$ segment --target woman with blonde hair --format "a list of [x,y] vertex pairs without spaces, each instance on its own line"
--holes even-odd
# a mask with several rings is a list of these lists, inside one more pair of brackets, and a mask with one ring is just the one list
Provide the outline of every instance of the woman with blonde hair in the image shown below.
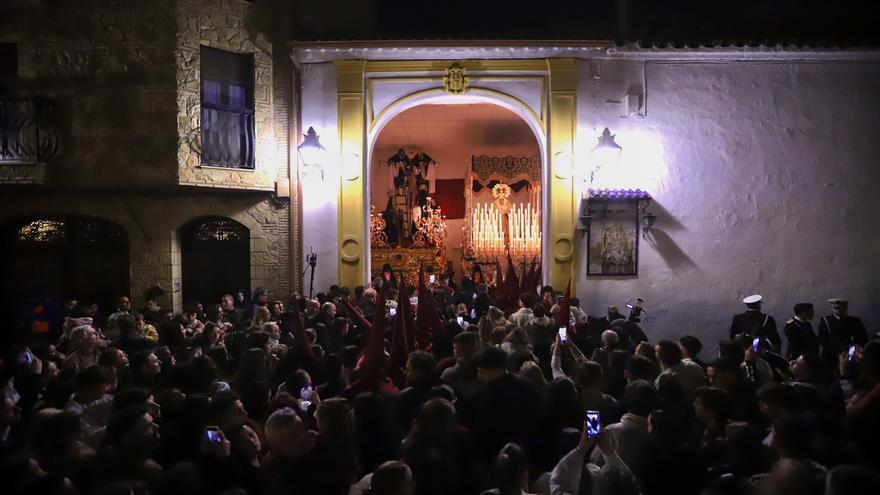
[[534,382],[542,394],[547,390],[548,383],[541,369],[538,364],[531,360],[523,363],[518,374]]
[[247,331],[249,333],[258,331],[262,331],[263,325],[271,320],[271,313],[268,307],[260,306],[255,309],[251,324]]
[[98,364],[98,359],[100,354],[99,345],[100,339],[97,331],[90,325],[81,325],[71,330],[69,337],[72,351],[68,353],[63,363],[63,368],[79,371]]
[[506,328],[512,324],[505,318],[502,310],[494,306],[490,306],[488,312],[479,320],[478,325],[481,341],[484,346],[492,346],[493,334],[496,327],[501,327]]

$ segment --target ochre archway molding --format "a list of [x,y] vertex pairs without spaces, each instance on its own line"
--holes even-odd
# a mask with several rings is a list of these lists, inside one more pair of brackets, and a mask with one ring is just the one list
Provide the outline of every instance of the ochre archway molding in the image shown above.
[[[474,74],[465,96],[474,97],[507,107],[521,115],[535,133],[542,151],[544,191],[544,232],[543,261],[545,281],[561,290],[572,279],[572,294],[576,286],[575,279],[574,233],[577,210],[576,197],[572,175],[573,152],[576,135],[576,65],[575,59],[530,59],[526,60],[475,60],[387,61],[347,60],[336,61],[338,122],[341,155],[338,218],[338,276],[340,285],[351,287],[363,284],[368,275],[369,255],[367,190],[368,166],[372,144],[385,123],[396,114],[429,100],[455,96],[445,94],[441,72],[455,63]],[[372,88],[378,80],[418,83],[420,87],[395,99],[374,114]],[[517,96],[489,86],[489,82],[499,83],[519,81],[532,79],[539,81],[540,101],[537,109]]]

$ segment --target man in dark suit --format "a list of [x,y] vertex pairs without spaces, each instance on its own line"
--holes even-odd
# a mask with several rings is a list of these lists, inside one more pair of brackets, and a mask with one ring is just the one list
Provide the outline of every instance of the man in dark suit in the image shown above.
[[848,315],[848,300],[840,298],[828,299],[833,311],[831,315],[824,316],[819,320],[818,335],[823,348],[823,358],[830,363],[836,362],[838,353],[846,351],[852,344],[864,347],[868,340],[868,336],[865,326],[860,318]]
[[508,442],[515,442],[526,448],[534,448],[538,439],[536,436],[543,404],[542,397],[534,382],[507,371],[507,354],[499,348],[488,347],[475,357],[478,378],[483,385],[482,390],[473,398],[475,406],[472,431],[476,440],[480,458],[485,462],[490,463],[504,444]]
[[808,303],[799,303],[794,306],[794,317],[785,324],[784,330],[788,343],[788,349],[787,358],[794,359],[803,354],[819,355],[819,340],[812,327],[810,321],[814,316],[814,309],[812,304]]
[[781,345],[781,341],[777,329],[776,323],[774,318],[761,312],[762,299],[762,295],[752,295],[741,300],[747,305],[747,310],[743,313],[735,315],[732,322],[729,334],[730,340],[734,340],[743,335],[766,338],[772,345],[775,352],[779,352]]

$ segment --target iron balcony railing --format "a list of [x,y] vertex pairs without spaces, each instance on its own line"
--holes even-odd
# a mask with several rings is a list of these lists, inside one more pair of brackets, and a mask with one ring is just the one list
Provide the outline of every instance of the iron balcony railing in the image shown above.
[[209,105],[203,104],[201,126],[202,135],[201,152],[201,163],[205,165],[235,168],[254,169],[255,132],[254,127],[254,114],[253,110],[215,105]]
[[0,164],[29,164],[46,163],[56,156],[59,151],[59,143],[57,131],[50,123],[51,106],[48,100],[37,97],[16,97],[0,96]]

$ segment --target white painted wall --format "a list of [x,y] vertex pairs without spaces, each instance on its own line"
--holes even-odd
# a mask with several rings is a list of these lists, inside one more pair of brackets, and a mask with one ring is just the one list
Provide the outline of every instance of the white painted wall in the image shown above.
[[[603,127],[610,127],[623,149],[617,183],[648,190],[655,199],[651,209],[659,216],[650,241],[640,241],[639,277],[628,279],[586,277],[586,236],[578,244],[578,293],[586,310],[600,314],[608,303],[622,304],[631,296],[645,297],[650,316],[643,327],[653,340],[692,332],[713,347],[728,332],[731,315],[744,309],[740,298],[753,292],[765,295],[765,310],[776,317],[780,331],[796,302],[813,302],[819,315],[828,314],[827,298],[838,296],[850,298],[850,313],[863,317],[870,333],[880,330],[880,225],[875,207],[880,179],[880,143],[875,132],[880,103],[880,65],[876,62],[673,62],[603,61],[597,85],[588,61],[579,64],[578,126],[581,166]],[[608,100],[619,100],[629,87],[643,83],[647,84],[647,116],[620,118],[620,106]]]
[[[336,78],[335,69],[331,63],[305,64],[302,71],[302,123],[304,128],[314,127],[326,152],[326,162],[323,181],[317,174],[308,174],[302,179],[303,233],[303,252],[306,257],[312,247],[319,256],[314,279],[315,293],[324,291],[338,280],[338,199],[340,183],[339,166],[339,149]],[[304,287],[308,292],[309,278],[308,273],[304,279]]]

